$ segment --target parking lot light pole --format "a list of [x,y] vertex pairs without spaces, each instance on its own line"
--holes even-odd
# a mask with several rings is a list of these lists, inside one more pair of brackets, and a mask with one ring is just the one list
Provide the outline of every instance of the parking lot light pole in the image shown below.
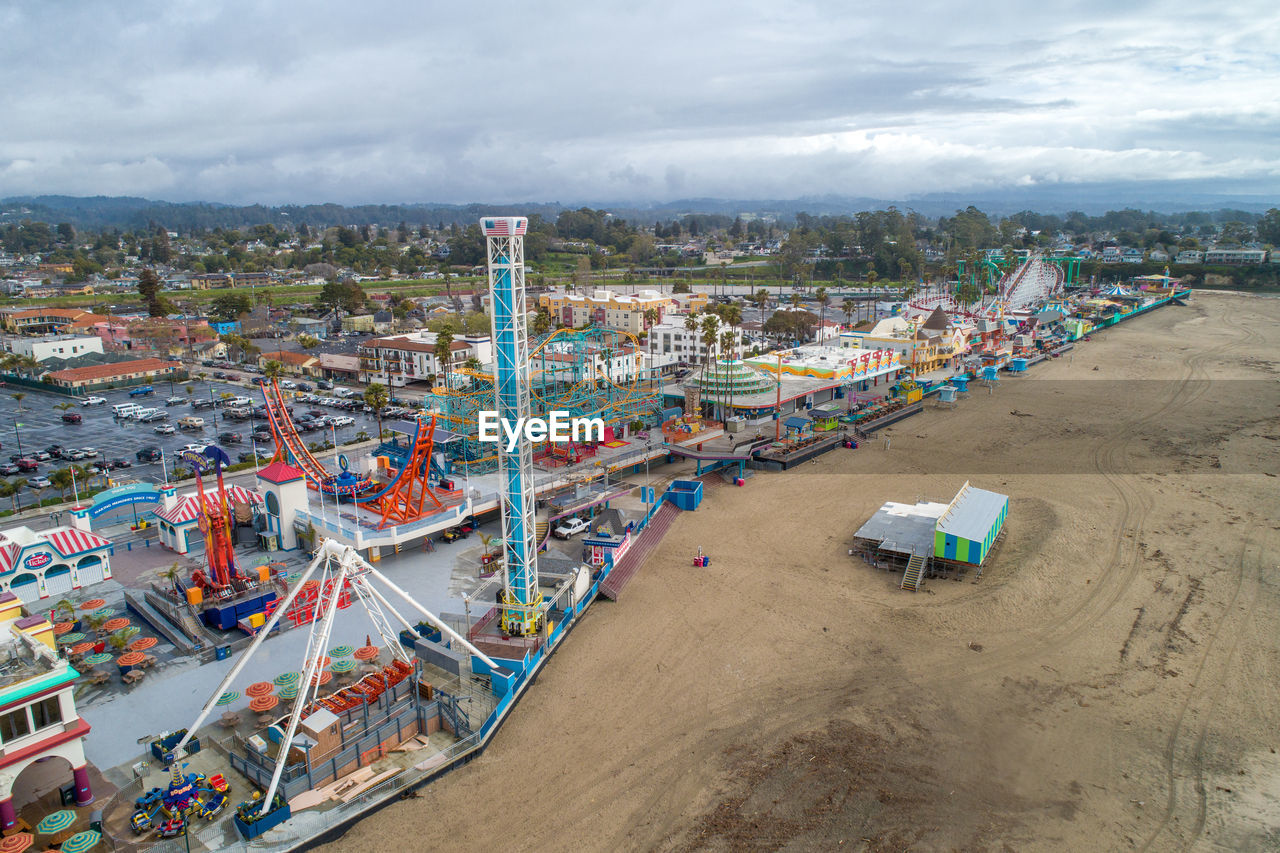
[[21,457],[22,454],[22,450],[19,429],[24,424],[17,422],[15,414],[14,419],[14,429],[18,452]]

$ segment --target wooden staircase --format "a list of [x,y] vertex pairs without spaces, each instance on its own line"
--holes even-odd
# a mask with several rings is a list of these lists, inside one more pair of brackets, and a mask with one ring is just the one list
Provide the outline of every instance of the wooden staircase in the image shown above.
[[548,521],[540,520],[535,523],[535,535],[538,551],[542,550],[546,543],[549,534],[550,524]]
[[670,502],[664,502],[651,518],[648,524],[626,552],[614,565],[607,578],[600,586],[600,593],[611,600],[616,601],[624,587],[639,570],[650,552],[656,548],[681,510]]
[[925,567],[926,561],[925,557],[914,553],[910,558],[906,567],[900,587],[902,589],[908,589],[912,591],[917,591],[922,584],[922,575]]

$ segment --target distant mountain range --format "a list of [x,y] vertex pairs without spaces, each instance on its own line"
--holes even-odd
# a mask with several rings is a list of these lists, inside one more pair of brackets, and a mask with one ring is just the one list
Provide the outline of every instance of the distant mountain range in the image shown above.
[[204,201],[178,203],[131,197],[88,197],[54,196],[13,197],[0,200],[0,225],[30,219],[53,223],[68,222],[80,229],[113,228],[131,230],[158,225],[182,231],[206,228],[240,228],[257,224],[322,226],[375,224],[393,227],[403,221],[410,225],[469,224],[486,214],[539,214],[551,220],[563,209],[585,207],[607,210],[622,218],[642,222],[668,220],[688,214],[771,215],[785,222],[801,212],[817,215],[845,215],[895,206],[931,218],[948,216],[971,205],[991,215],[1002,216],[1025,210],[1054,215],[1076,210],[1092,215],[1128,208],[1169,213],[1228,209],[1257,214],[1280,205],[1280,199],[1250,192],[1250,187],[1184,181],[1165,183],[1047,185],[927,194],[896,200],[843,196],[805,197],[787,200],[686,199],[661,203],[639,203],[632,201],[561,203],[442,204],[438,203],[341,205],[330,204],[238,206]]

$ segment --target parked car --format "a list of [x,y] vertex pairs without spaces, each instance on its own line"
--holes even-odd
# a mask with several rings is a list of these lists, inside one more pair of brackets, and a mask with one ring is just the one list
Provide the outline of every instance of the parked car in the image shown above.
[[20,471],[27,473],[38,471],[39,464],[35,459],[28,457],[23,457],[16,460],[16,464]]
[[154,433],[161,435],[173,435],[178,430],[171,424],[163,423],[158,425],[154,429]]
[[28,478],[27,483],[28,487],[35,489],[42,489],[51,487],[52,485],[51,481],[46,477],[42,476]]
[[88,457],[95,457],[99,455],[99,451],[92,447],[85,447],[81,448],[82,452]]
[[218,433],[218,440],[223,443],[232,444],[240,443],[241,437],[239,433],[230,431]]
[[44,449],[52,458],[60,458],[64,449],[60,444],[53,444]]
[[186,398],[181,396],[172,396],[167,398],[165,403],[166,407],[170,407],[180,405],[186,402]]
[[584,532],[590,527],[586,520],[579,518],[571,518],[563,520],[553,531],[553,535],[558,538],[563,539],[568,539],[580,533]]
[[69,412],[61,414],[61,420],[66,423],[73,424],[78,424],[82,422],[82,417],[79,413]]
[[156,410],[143,415],[138,418],[139,422],[148,423],[165,420],[169,419],[169,412],[162,410]]
[[122,469],[131,467],[131,463],[126,459],[119,458],[107,461],[104,466],[109,470]]
[[278,383],[281,388],[288,390],[292,390],[297,388],[297,384],[291,380],[282,380]]
[[32,454],[32,457],[36,459],[39,462],[45,462],[50,460],[51,456],[48,452],[44,451],[39,451]]
[[21,469],[14,463],[6,463],[0,466],[0,475],[8,476],[21,473]]
[[215,404],[213,400],[205,399],[195,399],[191,401],[191,408],[194,410],[199,410],[207,408],[212,408]]
[[313,387],[309,383],[303,382],[297,382],[297,390],[308,392],[312,391]]
[[162,452],[159,448],[153,447],[146,447],[139,450],[135,454],[135,458],[140,462],[146,463],[160,461],[162,457]]
[[203,418],[194,416],[185,416],[178,421],[178,428],[184,430],[190,430],[197,431],[203,429],[205,423]]
[[238,461],[242,463],[249,462],[256,462],[265,457],[258,456],[252,451],[240,453],[238,456]]
[[79,402],[81,406],[86,406],[105,405],[108,401],[104,398],[96,396],[90,396]]
[[189,443],[181,447],[181,452],[193,452],[202,453],[206,446],[205,444]]
[[337,427],[342,427],[351,426],[356,423],[355,419],[349,416],[341,415],[337,416],[331,416],[329,419],[332,426]]
[[226,377],[226,372],[218,370],[220,371],[214,371],[212,375],[213,378],[219,380],[224,380]]
[[75,449],[71,449],[63,452],[62,459],[69,461],[81,461],[89,457],[83,450]]
[[331,390],[333,387],[333,385],[329,380],[317,380],[316,384],[317,388],[324,390]]
[[130,398],[136,397],[149,396],[155,394],[155,389],[149,385],[133,388],[129,393]]

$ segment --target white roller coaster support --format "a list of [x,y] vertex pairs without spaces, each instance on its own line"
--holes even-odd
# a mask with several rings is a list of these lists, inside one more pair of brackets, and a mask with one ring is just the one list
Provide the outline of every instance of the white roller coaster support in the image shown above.
[[322,565],[330,554],[339,555],[343,546],[332,540],[325,540],[310,564],[296,582],[282,603],[276,609],[258,632],[248,649],[242,653],[189,728],[184,736],[174,748],[175,755],[183,748],[211,713],[221,695],[226,692],[290,606],[305,583],[320,565]]
[[420,613],[431,623],[440,629],[443,633],[459,643],[470,652],[491,667],[500,666],[459,634],[415,600],[406,592],[379,572],[376,568],[370,567],[369,573],[389,588]]

